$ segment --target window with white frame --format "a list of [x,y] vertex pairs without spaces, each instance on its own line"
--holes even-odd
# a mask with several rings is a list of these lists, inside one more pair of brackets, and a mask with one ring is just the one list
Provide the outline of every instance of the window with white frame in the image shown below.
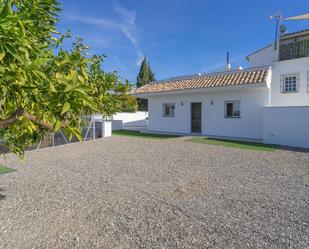
[[166,117],[174,117],[175,115],[175,103],[164,103],[163,106],[163,116]]
[[238,118],[242,117],[240,115],[240,101],[226,101],[225,104],[225,118]]
[[281,92],[284,93],[293,93],[298,92],[299,88],[299,73],[295,73],[293,74],[282,75],[281,78]]

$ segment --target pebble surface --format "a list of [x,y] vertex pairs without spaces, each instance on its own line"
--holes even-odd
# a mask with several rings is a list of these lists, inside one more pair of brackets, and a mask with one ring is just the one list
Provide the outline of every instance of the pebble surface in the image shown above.
[[15,156],[10,154],[0,158],[0,164],[19,169],[14,173],[0,175],[0,248],[166,248],[226,248],[305,249],[309,248],[309,153],[284,150],[265,152],[238,149],[188,142],[181,138],[161,140],[114,136],[98,140],[27,152],[25,162],[20,162]]

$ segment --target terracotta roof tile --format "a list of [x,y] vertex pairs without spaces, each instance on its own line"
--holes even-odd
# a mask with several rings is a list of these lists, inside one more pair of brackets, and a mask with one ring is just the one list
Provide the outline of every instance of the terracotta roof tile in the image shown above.
[[266,83],[269,71],[269,67],[262,68],[254,68],[243,70],[227,71],[218,73],[210,74],[199,75],[187,77],[177,78],[161,81],[150,83],[140,88],[135,91],[136,94],[143,94],[161,92],[183,90],[203,88],[220,87],[224,87],[238,85],[243,85],[261,83]]

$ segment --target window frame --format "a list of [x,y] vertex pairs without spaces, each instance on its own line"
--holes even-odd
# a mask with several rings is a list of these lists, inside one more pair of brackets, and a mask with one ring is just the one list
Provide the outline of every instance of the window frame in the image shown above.
[[309,93],[309,71],[307,71],[307,93]]
[[[300,73],[288,73],[290,74],[285,74],[281,75],[281,93],[287,94],[290,93],[298,93],[300,88]],[[287,90],[286,85],[287,84],[286,79],[289,77],[296,77],[296,87],[295,85],[296,89],[294,90]]]
[[[231,119],[235,118],[238,119],[236,118],[241,118],[241,101],[239,100],[233,100],[229,101],[225,101],[224,104],[224,118],[233,118]],[[227,105],[229,104],[233,104],[233,116],[228,116],[227,113]],[[237,104],[238,104],[239,108],[239,115],[236,116],[235,113],[234,105]]]
[[[176,107],[175,103],[163,103],[162,106],[162,113],[163,117],[175,117],[175,111]],[[172,109],[173,110],[172,113],[173,114],[167,115],[166,116],[165,107],[166,105],[170,105],[169,109],[170,113]],[[174,108],[171,107],[174,106]]]

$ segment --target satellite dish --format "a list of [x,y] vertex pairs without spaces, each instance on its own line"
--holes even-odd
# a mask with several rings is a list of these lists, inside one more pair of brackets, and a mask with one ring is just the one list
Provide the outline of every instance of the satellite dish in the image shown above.
[[282,24],[280,26],[280,32],[281,34],[285,34],[287,30],[287,29],[286,25]]

